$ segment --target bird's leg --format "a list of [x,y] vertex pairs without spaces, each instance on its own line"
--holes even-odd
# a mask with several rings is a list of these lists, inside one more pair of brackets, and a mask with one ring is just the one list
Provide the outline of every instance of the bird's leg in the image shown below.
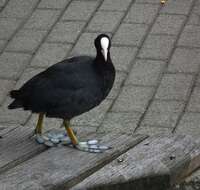
[[64,120],[63,123],[67,132],[68,135],[74,147],[80,150],[93,153],[99,153],[104,151],[110,149],[110,147],[102,145],[99,145],[97,140],[89,140],[85,142],[79,142],[76,136],[70,126],[70,122],[68,120]]
[[42,134],[42,127],[43,123],[44,115],[43,113],[39,113],[38,121],[35,129],[35,134]]

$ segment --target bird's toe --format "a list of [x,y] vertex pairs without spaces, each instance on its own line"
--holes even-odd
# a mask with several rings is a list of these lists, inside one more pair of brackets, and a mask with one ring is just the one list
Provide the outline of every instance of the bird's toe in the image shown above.
[[111,149],[111,147],[103,145],[100,145],[98,141],[99,140],[88,140],[90,141],[83,142],[79,142],[78,145],[74,146],[78,149],[82,151],[84,151],[92,153],[101,153],[109,149]]

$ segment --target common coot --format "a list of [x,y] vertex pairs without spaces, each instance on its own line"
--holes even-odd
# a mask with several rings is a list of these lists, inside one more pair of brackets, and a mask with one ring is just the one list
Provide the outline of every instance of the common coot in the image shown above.
[[90,152],[101,152],[109,147],[99,145],[97,141],[93,140],[86,142],[79,142],[70,125],[70,120],[74,117],[86,112],[99,105],[106,97],[110,91],[113,85],[115,77],[115,70],[110,55],[111,40],[107,34],[100,34],[94,41],[96,49],[96,57],[86,56],[77,56],[62,61],[50,67],[44,71],[38,74],[25,83],[20,89],[11,91],[10,95],[14,100],[8,107],[9,109],[22,108],[39,114],[37,125],[35,129],[36,139],[41,142],[42,134],[42,125],[44,116],[48,117],[61,118],[63,119],[63,123],[71,142],[77,149]]

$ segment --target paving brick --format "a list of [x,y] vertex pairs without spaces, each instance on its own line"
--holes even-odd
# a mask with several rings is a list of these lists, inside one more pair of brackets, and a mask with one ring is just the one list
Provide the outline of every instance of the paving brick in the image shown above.
[[8,0],[0,0],[0,7],[6,6],[5,5]]
[[100,10],[105,10],[120,11],[126,11],[131,2],[131,0],[122,0],[124,1],[118,0],[104,0],[102,5],[100,6]]
[[15,86],[15,89],[18,89],[22,87],[23,84],[24,86],[25,82],[26,82],[34,76],[39,73],[45,70],[43,69],[39,68],[41,69],[32,68],[28,68],[26,69],[25,69],[20,77],[20,78],[17,82]]
[[199,47],[200,47],[200,26],[194,25],[186,25],[186,27],[184,29],[178,42],[178,45],[182,46]]
[[39,0],[13,0],[9,1],[7,5],[0,14],[0,17],[5,17],[22,18],[27,17],[29,15],[36,5],[38,1]]
[[123,72],[117,71],[116,74],[114,84],[111,90],[111,91],[108,96],[107,99],[111,99],[111,100],[115,99],[119,92],[122,86],[123,81],[124,81],[127,76],[127,74]]
[[98,0],[96,1],[73,1],[67,9],[62,18],[62,20],[83,20],[87,21],[95,10],[98,5],[99,1]]
[[70,0],[41,0],[41,1],[38,6],[40,8],[48,8],[63,9],[67,4],[67,2],[68,4]]
[[182,26],[184,21],[185,21],[186,17],[182,15],[159,15],[151,31],[151,33],[156,34],[167,34],[178,35],[179,30],[180,32],[181,26]]
[[71,47],[72,46],[67,44],[51,43],[44,43],[39,49],[33,59],[31,63],[32,66],[47,67],[48,67],[63,60],[69,51]]
[[6,40],[10,39],[10,37],[14,34],[16,30],[19,26],[21,22],[21,20],[13,18],[0,18],[0,39],[8,39]]
[[189,16],[188,24],[191,25],[200,25],[200,15],[193,13]]
[[92,56],[96,55],[96,50],[94,44],[94,40],[97,36],[97,35],[101,33],[82,33],[78,41],[73,49],[71,53],[72,56],[77,55],[92,55]]
[[115,103],[112,108],[112,111],[117,112],[125,112],[123,111],[129,112],[133,111],[140,112],[144,112],[148,103],[148,102],[152,96],[153,90],[153,88],[149,87],[128,86],[127,86],[123,87],[121,92]]
[[156,4],[160,4],[160,1],[150,0],[137,0],[134,2],[139,3],[145,3]]
[[162,59],[168,59],[171,51],[173,47],[175,41],[175,37],[166,35],[149,35],[144,43],[142,48],[139,54],[139,57],[141,58],[145,58]]
[[123,12],[112,12],[98,11],[93,17],[88,26],[86,30],[90,31],[99,32],[113,32],[117,26],[120,22],[122,17],[124,14]]
[[157,4],[151,4],[153,5],[147,4],[132,4],[132,6],[127,15],[125,19],[125,22],[136,23],[143,23],[150,24],[152,22],[156,15],[158,11],[159,5]]
[[54,24],[60,13],[60,11],[58,10],[44,10],[36,9],[30,18],[25,25],[24,28],[29,29],[38,29],[49,30],[53,24]]
[[200,58],[200,50],[196,49],[189,49],[181,48],[177,48],[174,53],[170,62],[168,66],[168,71],[175,72],[196,72],[194,73],[198,72],[198,68],[200,64],[199,62]]
[[74,43],[77,38],[82,30],[85,24],[85,22],[58,22],[53,29],[49,35],[47,39],[47,41],[54,42],[65,42]]
[[12,102],[11,98],[7,98],[2,107],[0,107],[0,123],[6,124],[5,123],[8,125],[13,124],[22,124],[22,125],[26,123],[27,120],[31,114],[29,111],[24,111],[21,109],[10,110],[6,107]]
[[188,14],[193,1],[194,0],[175,0],[177,1],[172,0],[168,0],[168,1],[163,8],[161,12],[163,13],[178,14],[183,14],[187,15]]
[[145,35],[147,29],[147,25],[141,24],[132,24],[122,23],[120,26],[120,27],[114,36],[113,40],[113,44],[128,45],[136,46],[140,46],[141,42]]
[[128,85],[132,84],[133,85],[156,85],[159,78],[160,74],[162,71],[165,64],[165,62],[161,61],[142,60],[141,60],[137,60],[135,64],[133,66],[131,71],[130,72],[128,79],[127,79],[125,84]]
[[72,119],[72,125],[84,125],[95,126],[99,126],[103,120],[106,113],[110,107],[112,103],[112,101],[110,100],[104,100],[101,104],[88,112],[85,113]]
[[46,31],[42,31],[24,30],[20,30],[15,36],[9,43],[6,49],[7,50],[11,51],[28,52],[33,53],[35,50],[40,44],[42,40],[46,33]]
[[8,80],[0,79],[0,105],[1,105],[11,89],[14,85],[14,81],[10,80]]
[[163,127],[174,128],[179,115],[180,115],[182,110],[183,110],[184,103],[183,102],[171,101],[156,101],[155,99],[151,105],[148,110],[145,116],[143,122],[142,120],[142,125],[159,126]]
[[11,79],[17,79],[28,62],[29,58],[30,60],[30,55],[26,54],[18,53],[10,53],[4,52],[0,57],[0,77]]
[[[43,132],[47,131],[51,129],[58,129],[60,128],[62,124],[62,120],[60,119],[50,118],[46,118],[45,116],[43,124]],[[35,129],[38,119],[38,114],[33,114],[29,120],[26,125],[26,127],[30,127],[34,129],[33,130]]]
[[110,51],[112,60],[114,64],[116,69],[122,71],[129,72],[129,69],[132,63],[137,51],[137,48],[135,47],[119,47],[113,46]]
[[138,134],[143,134],[151,136],[156,135],[170,134],[172,133],[172,129],[170,128],[162,127],[152,126],[145,125],[141,126],[137,129],[135,133]]
[[176,129],[175,133],[178,134],[185,134],[192,135],[194,137],[199,137],[200,135],[199,125],[200,121],[200,113],[192,113],[186,112],[181,119],[179,124]]
[[191,95],[189,103],[187,109],[187,111],[196,112],[200,112],[200,89],[199,87],[195,87]]
[[117,131],[123,133],[133,133],[133,132],[137,126],[137,122],[138,123],[140,118],[142,114],[137,112],[122,112],[118,113],[112,112],[108,112],[102,124],[103,125],[99,127],[98,132],[103,132],[107,133],[111,131]]
[[5,46],[5,45],[7,41],[5,40],[0,40],[0,51],[2,51]]
[[165,74],[158,89],[155,97],[160,99],[179,100],[186,100],[190,89],[191,88],[193,76],[192,75],[176,74]]

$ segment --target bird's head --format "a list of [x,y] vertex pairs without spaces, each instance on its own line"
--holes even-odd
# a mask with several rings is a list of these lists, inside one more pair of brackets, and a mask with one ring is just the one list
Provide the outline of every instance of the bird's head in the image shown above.
[[111,46],[111,41],[109,36],[105,34],[102,34],[98,35],[94,42],[97,52],[98,57],[99,56],[103,56],[103,57],[105,61],[105,63],[108,59],[108,57],[110,53],[109,51]]

